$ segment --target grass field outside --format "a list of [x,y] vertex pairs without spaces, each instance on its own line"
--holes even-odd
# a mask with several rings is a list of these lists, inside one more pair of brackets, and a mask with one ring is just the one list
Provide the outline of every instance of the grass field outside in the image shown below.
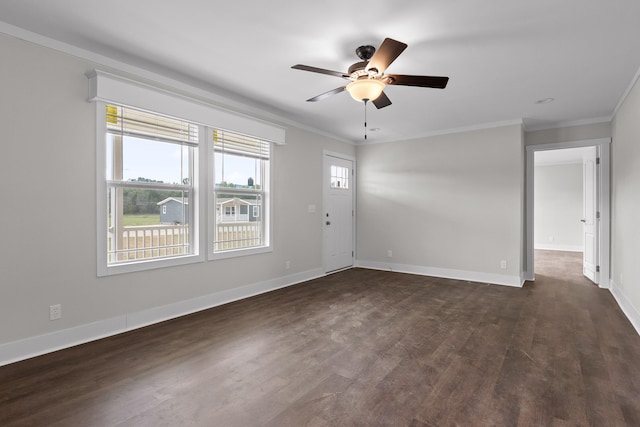
[[159,214],[127,214],[123,216],[123,226],[137,226],[156,225],[160,224]]

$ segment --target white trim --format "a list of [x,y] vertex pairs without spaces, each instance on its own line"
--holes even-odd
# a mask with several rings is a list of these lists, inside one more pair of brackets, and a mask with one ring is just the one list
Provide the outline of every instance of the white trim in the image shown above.
[[192,226],[189,232],[193,253],[182,256],[139,260],[120,264],[107,264],[107,236],[106,229],[99,224],[107,224],[107,188],[105,184],[107,180],[106,151],[106,126],[104,115],[106,104],[99,99],[95,103],[96,110],[96,186],[97,250],[96,254],[97,260],[96,275],[100,277],[189,264],[205,261],[204,243],[205,231],[200,227],[204,226],[202,205],[199,201],[201,192],[200,187],[202,180],[200,175],[202,155],[200,151],[204,141],[205,133],[200,126],[198,147],[192,147],[196,151],[193,172],[194,182],[192,194],[192,208],[189,213],[190,217],[189,221],[195,228],[195,233]]
[[448,269],[435,267],[399,264],[374,261],[358,260],[355,264],[356,267],[413,274],[427,276],[474,282],[508,286],[513,287],[522,287],[524,280],[519,276],[507,275],[452,269]]
[[540,151],[561,149],[576,148],[595,146],[603,144],[611,144],[611,137],[602,138],[581,140],[563,142],[544,144],[525,145],[526,152],[532,151],[530,152]]
[[[202,254],[196,254],[181,256],[164,258],[148,259],[144,259],[137,261],[131,261],[121,264],[113,264],[107,265],[106,260],[106,242],[103,251],[102,247],[98,248],[98,253],[99,257],[98,261],[97,276],[101,277],[143,271],[154,269],[171,267],[196,263],[205,261]],[[197,242],[194,242],[194,248],[197,249]]]
[[338,158],[355,162],[355,157],[350,155],[339,152],[323,149],[322,153],[324,154],[322,155],[327,155]]
[[579,245],[570,245],[548,244],[539,244],[534,244],[534,249],[539,250],[559,251],[570,252],[583,252],[584,250],[583,246]]
[[89,101],[99,101],[134,107],[157,113],[187,120],[192,122],[256,137],[278,144],[285,144],[285,128],[243,115],[219,108],[205,102],[143,83],[135,80],[99,70],[95,70],[86,74],[89,81]]
[[0,366],[5,365],[62,349],[111,336],[193,313],[279,289],[324,276],[322,269],[314,269],[290,275],[252,284],[195,298],[120,316],[54,332],[7,343],[0,345]]
[[269,159],[262,159],[264,169],[263,173],[268,176],[268,184],[262,193],[263,198],[262,200],[261,219],[264,223],[263,231],[264,235],[264,246],[218,251],[214,252],[215,228],[215,218],[217,218],[217,207],[215,203],[215,189],[214,185],[215,177],[215,162],[214,158],[215,152],[212,127],[206,133],[207,142],[205,146],[207,149],[207,162],[208,166],[207,179],[207,205],[211,216],[207,220],[208,231],[207,232],[208,240],[206,249],[207,253],[207,259],[210,261],[273,252],[273,234],[274,220],[273,209],[273,195],[275,178],[272,171],[275,153],[276,145],[269,144]]
[[598,147],[601,169],[599,186],[598,209],[601,213],[599,232],[599,261],[600,269],[599,288],[608,288],[610,283],[610,176],[610,150],[611,138],[592,139],[546,144],[529,145],[525,147],[525,183],[526,187],[525,191],[526,205],[525,219],[526,235],[524,242],[525,263],[522,275],[525,280],[534,280],[534,237],[533,233],[534,203],[534,172],[535,168],[534,159],[536,151],[540,151],[593,146]]
[[[511,120],[481,124],[440,130],[432,131],[414,136],[406,140],[411,140],[431,137],[452,134],[470,132],[482,130],[499,128],[516,125],[520,125],[523,126],[523,119],[514,119],[516,120]],[[355,143],[356,146],[363,145],[372,145],[399,141],[394,139],[382,139],[380,140],[370,141],[358,143]]]
[[[151,70],[158,67],[146,65],[141,66],[128,63],[32,32],[0,21],[0,33],[12,37],[66,54],[102,66],[144,79],[160,85],[164,85],[210,104],[219,108],[249,115],[259,120],[263,119],[297,127],[326,136],[335,137],[323,131],[290,119],[288,114],[283,111],[274,112],[273,106],[262,104],[238,94],[227,91],[223,88],[211,85],[196,86]],[[340,138],[342,142],[349,142]]]
[[[216,260],[247,256],[265,253],[273,252],[273,248],[271,244],[269,245],[251,248],[238,249],[226,250],[214,253],[212,249],[209,252],[208,258],[211,262],[211,260]],[[211,248],[213,248],[213,243],[211,243]]]
[[635,329],[639,336],[640,334],[640,312],[631,302],[626,296],[622,290],[617,286],[613,280],[611,280],[609,290],[613,296],[616,301],[618,305],[630,322]]
[[526,132],[538,131],[571,127],[603,123],[607,123],[612,121],[613,115],[609,116],[605,116],[586,119],[582,119],[566,121],[562,121],[551,123],[553,124],[546,123],[538,125],[534,125],[528,126],[525,124],[524,128]]
[[635,85],[640,78],[640,69],[639,67],[633,78],[625,91],[614,109],[614,111],[612,115],[612,120],[617,114],[619,109],[624,103],[629,94],[632,90]]
[[101,224],[107,226],[107,209],[108,205],[106,196],[107,192],[106,185],[107,175],[106,164],[107,166],[106,140],[106,121],[99,118],[103,116],[105,107],[103,103],[95,102],[96,112],[96,211],[96,236],[97,248],[96,259],[97,277],[109,275],[109,270],[107,266],[107,259],[108,237],[106,230]]

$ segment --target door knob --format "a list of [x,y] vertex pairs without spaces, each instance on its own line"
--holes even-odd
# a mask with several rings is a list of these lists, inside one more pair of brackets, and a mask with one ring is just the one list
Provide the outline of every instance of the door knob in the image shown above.
[[586,220],[584,219],[579,220],[583,223],[586,223]]
[[326,225],[330,225],[331,224],[330,221],[326,221]]

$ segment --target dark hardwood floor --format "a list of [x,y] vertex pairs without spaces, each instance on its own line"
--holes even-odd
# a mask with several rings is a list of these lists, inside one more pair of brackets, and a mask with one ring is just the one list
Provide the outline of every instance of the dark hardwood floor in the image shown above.
[[600,289],[581,276],[580,258],[576,254],[539,252],[537,256],[537,280],[521,289],[361,269],[354,269],[149,327],[0,368],[0,426],[382,426],[640,426],[640,338],[607,291]]

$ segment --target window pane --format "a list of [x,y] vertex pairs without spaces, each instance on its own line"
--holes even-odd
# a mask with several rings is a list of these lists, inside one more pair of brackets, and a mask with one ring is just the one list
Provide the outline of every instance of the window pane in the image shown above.
[[214,239],[214,251],[246,248],[264,245],[264,223],[261,215],[263,200],[262,195],[256,194],[218,193],[215,198],[216,212]]
[[330,177],[330,182],[331,188],[338,189],[349,189],[349,168],[332,165],[330,169],[331,176]]
[[172,184],[187,184],[190,172],[190,153],[191,147],[131,137],[107,134],[107,180],[116,180],[151,182],[158,182]]
[[248,157],[229,154],[220,152],[215,152],[215,185],[221,187],[244,188],[261,188],[262,184],[262,159]]
[[107,234],[108,260],[109,264],[145,259],[166,257],[186,254],[190,253],[189,244],[189,214],[188,191],[171,191],[140,188],[128,188],[110,187],[108,193],[108,229]]
[[214,160],[214,196],[215,214],[211,214],[213,226],[213,252],[260,247],[268,245],[265,229],[267,225],[262,216],[266,209],[264,196],[268,190],[269,176],[269,165],[271,150],[270,143],[257,138],[214,129],[213,136]]

